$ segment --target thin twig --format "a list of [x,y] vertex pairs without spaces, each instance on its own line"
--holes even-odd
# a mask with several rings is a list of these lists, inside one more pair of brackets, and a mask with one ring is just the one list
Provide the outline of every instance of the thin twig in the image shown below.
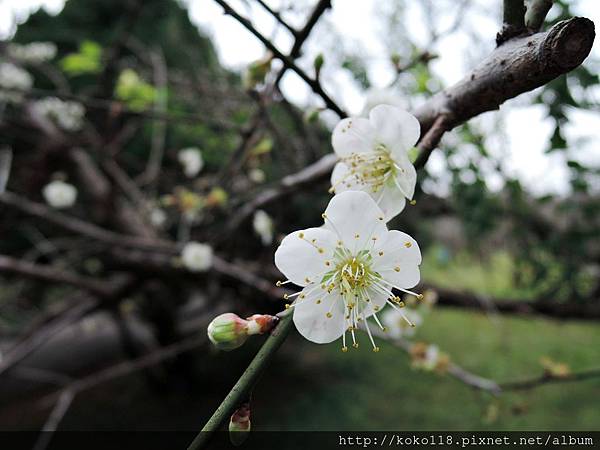
[[292,59],[284,54],[267,38],[256,29],[249,20],[243,17],[239,14],[224,0],[213,0],[221,6],[222,6],[226,14],[230,15],[235,19],[263,43],[268,50],[287,67],[295,72],[324,102],[326,106],[337,114],[341,119],[348,116],[329,96],[323,89],[320,83],[306,74]]
[[109,296],[112,291],[107,285],[105,281],[80,275],[49,266],[36,264],[3,255],[0,255],[0,273],[8,273],[20,275],[32,279],[54,283],[67,284],[101,297]]
[[75,397],[75,393],[69,390],[64,390],[59,399],[55,405],[41,431],[40,435],[33,448],[33,450],[45,450],[49,444],[55,431],[57,430],[60,423],[68,411]]
[[[164,154],[166,130],[166,120],[162,119],[158,119],[152,123],[152,132],[150,153],[145,170],[139,177],[137,181],[143,184],[154,184],[159,174]],[[156,98],[154,104],[154,112],[159,115],[164,115],[167,110],[168,100],[168,90],[167,92],[168,78],[167,67],[163,53],[160,48],[152,51],[150,55],[153,67],[154,81],[157,91]]]
[[444,115],[439,115],[432,126],[423,137],[420,141],[417,146],[420,152],[414,164],[416,169],[420,169],[424,167],[430,156],[433,151],[439,143],[444,134],[448,129],[447,122]]
[[267,3],[262,0],[254,0],[259,4],[270,14],[274,17],[276,21],[289,31],[292,35],[297,36],[298,31],[294,28],[286,21],[282,17],[280,13],[272,9]]
[[292,328],[292,313],[281,316],[281,320],[271,333],[255,357],[226,397],[189,446],[187,450],[197,450],[202,448],[231,415],[240,403],[245,400],[264,370],[288,335]]
[[13,155],[11,147],[5,147],[0,150],[0,194],[5,193],[6,188],[10,175],[12,163],[12,157]]

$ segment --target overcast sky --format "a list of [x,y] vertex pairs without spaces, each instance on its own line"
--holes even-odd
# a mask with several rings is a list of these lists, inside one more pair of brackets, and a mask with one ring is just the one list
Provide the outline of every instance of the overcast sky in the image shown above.
[[[543,154],[553,127],[552,121],[545,118],[545,108],[541,105],[529,107],[527,95],[505,103],[502,116],[494,112],[483,115],[476,121],[483,129],[493,126],[495,121],[502,120],[505,138],[496,135],[486,143],[493,153],[502,156],[504,169],[512,175],[518,176],[531,191],[540,194],[552,192],[566,194],[568,187],[568,176],[564,161],[566,155],[561,152]],[[331,39],[339,39],[339,45],[347,47],[355,45],[366,60],[370,79],[376,87],[385,87],[394,75],[389,64],[389,36],[382,35],[380,15],[383,2],[367,1],[333,0],[333,6],[305,45],[305,54],[299,63],[309,69],[314,56],[322,50],[337,44]],[[500,17],[500,0],[475,0],[480,6],[469,12],[465,20],[468,25],[438,42],[432,50],[441,56],[431,64],[435,73],[447,86],[459,80],[482,54],[492,49]],[[183,0],[189,7],[191,19],[205,33],[213,38],[221,63],[232,70],[242,70],[249,63],[264,56],[264,46],[231,17],[223,15],[221,7],[212,0]],[[579,141],[577,148],[569,149],[569,158],[600,165],[600,148],[597,138],[585,140],[596,135],[600,127],[600,113],[572,111],[570,115],[571,123],[566,131],[572,142]],[[336,101],[353,114],[361,114],[366,96],[350,78],[347,71],[339,69],[326,59],[322,80],[326,89]],[[0,35],[8,36],[13,25],[13,17],[20,21],[41,5],[55,13],[62,8],[63,0],[0,0]],[[259,7],[248,7],[255,2],[231,0],[231,5],[241,12],[251,17],[256,27],[267,36],[271,37],[281,50],[288,51],[292,44],[292,37]],[[307,107],[320,105],[319,101],[296,75],[289,70],[281,85],[285,95],[299,105]],[[407,1],[410,20],[406,31],[423,46],[428,42],[425,19],[417,1]],[[592,19],[596,24],[600,23],[600,0],[574,0],[572,9],[578,14]],[[453,23],[456,1],[436,0],[449,5],[437,19],[442,30]],[[439,174],[443,174],[445,165],[442,155],[433,155],[429,168]],[[503,182],[490,171],[488,182],[492,188],[499,189]],[[305,18],[300,14],[290,14],[291,19],[299,27]],[[288,2],[286,4],[312,5],[314,0]],[[600,60],[600,52],[596,43],[592,52],[593,58]],[[267,1],[276,8],[285,0]],[[444,190],[443,184],[431,189]],[[600,88],[593,93],[600,98]]]

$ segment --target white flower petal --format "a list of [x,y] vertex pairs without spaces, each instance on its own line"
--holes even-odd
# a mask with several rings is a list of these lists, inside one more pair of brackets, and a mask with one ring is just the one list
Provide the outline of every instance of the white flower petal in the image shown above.
[[[336,244],[338,239],[332,231],[324,228],[311,228],[305,230],[297,231],[290,234],[283,239],[275,254],[275,265],[286,277],[294,283],[300,286],[305,286],[310,282],[319,282],[323,274],[330,269],[325,263],[332,259]],[[309,282],[305,281],[308,277]]]
[[349,190],[365,190],[366,185],[359,184],[356,176],[350,173],[350,169],[346,163],[342,162],[338,162],[335,166],[332,172],[331,179],[331,183],[334,188],[336,193],[343,192]]
[[360,248],[365,248],[373,237],[380,239],[387,233],[384,214],[374,201],[367,193],[360,191],[347,191],[336,195],[332,198],[325,212],[325,227],[335,233],[348,249],[352,252]]
[[400,213],[405,208],[406,200],[404,193],[399,190],[396,186],[391,187],[386,185],[383,189],[381,193],[377,193],[378,197],[378,206],[381,208],[385,215],[385,221],[387,222]]
[[[294,306],[293,320],[297,329],[302,336],[311,341],[320,344],[329,343],[341,337],[346,328],[346,324],[344,316],[344,304],[338,293],[334,292],[321,298],[315,293],[307,295],[306,298],[299,300],[296,306]],[[318,289],[318,293],[322,293],[325,291]],[[327,317],[329,313],[332,317]],[[319,304],[316,300],[320,300]],[[310,287],[304,290],[311,289]]]
[[400,169],[396,168],[397,174],[396,172],[395,182],[391,180],[396,186],[408,199],[412,199],[415,190],[417,178],[417,173],[415,168],[406,154],[402,153],[396,153],[394,156],[394,162]]
[[362,153],[371,151],[374,145],[374,131],[369,120],[362,118],[347,118],[340,121],[336,126],[332,135],[332,145],[335,152],[341,158],[346,157],[354,153]]
[[[377,271],[388,282],[399,288],[407,289],[413,287],[419,283],[420,279],[419,265],[422,260],[420,250],[417,243],[412,237],[405,233],[395,230],[391,230],[388,234],[385,240],[379,243],[372,253],[374,255],[373,270]],[[379,252],[383,252],[383,255],[379,256]]]
[[369,317],[373,315],[374,312],[378,313],[385,307],[389,294],[381,289],[373,287],[366,288],[366,293],[369,299],[369,303],[367,305],[364,310],[365,317]]
[[375,131],[377,140],[390,149],[399,149],[406,152],[415,145],[420,135],[420,125],[418,120],[409,113],[393,106],[387,105],[378,105],[371,110],[369,117],[371,123]]

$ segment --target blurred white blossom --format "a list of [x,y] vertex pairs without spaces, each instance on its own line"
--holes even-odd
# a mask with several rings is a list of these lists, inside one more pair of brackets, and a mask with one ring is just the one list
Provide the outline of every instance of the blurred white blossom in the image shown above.
[[[0,88],[5,88],[0,90],[0,100],[3,100],[16,103],[22,100],[23,94],[19,90],[25,91],[31,88],[33,84],[33,78],[27,71],[9,62],[0,62]],[[4,89],[12,90],[16,91],[5,91]]]
[[253,226],[254,230],[260,237],[263,245],[270,245],[273,241],[273,222],[271,218],[265,211],[261,210],[257,210],[254,215],[253,220]]
[[51,182],[44,187],[42,193],[47,203],[51,206],[59,209],[71,207],[75,202],[77,197],[77,189],[72,185],[60,180],[56,180]]
[[24,63],[39,63],[51,60],[57,55],[57,48],[55,44],[51,42],[33,42],[28,44],[24,44],[12,43],[8,45],[7,50],[9,55],[13,58]]
[[184,247],[181,254],[181,259],[184,266],[189,270],[195,272],[206,271],[212,266],[213,252],[212,248],[208,245],[196,242],[189,242]]
[[78,131],[83,125],[83,120],[85,113],[85,108],[80,103],[71,101],[64,101],[55,97],[46,97],[35,102],[34,109],[37,113],[45,117],[53,122],[61,128],[67,131]]
[[188,178],[192,178],[196,176],[202,169],[204,165],[202,154],[200,149],[193,147],[180,150],[178,154],[178,159],[179,163],[183,166],[184,173]]
[[404,308],[401,312],[395,309],[391,309],[387,308],[383,314],[382,319],[382,323],[386,326],[388,335],[392,338],[396,339],[405,336],[409,337],[414,335],[416,327],[420,326],[423,320],[421,315],[415,309]]
[[150,213],[150,223],[155,227],[159,228],[163,227],[167,219],[167,216],[165,212],[160,208],[153,208]]
[[248,176],[251,181],[258,184],[264,183],[266,179],[266,176],[263,170],[258,168],[256,168],[249,171]]

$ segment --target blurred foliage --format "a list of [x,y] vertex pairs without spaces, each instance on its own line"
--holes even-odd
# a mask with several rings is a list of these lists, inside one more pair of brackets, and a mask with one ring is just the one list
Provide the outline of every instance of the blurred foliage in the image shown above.
[[130,69],[124,69],[119,76],[115,90],[116,98],[123,101],[134,111],[143,111],[151,106],[157,95],[156,89],[150,84],[142,80],[134,70]]
[[84,40],[79,46],[79,52],[67,54],[60,62],[61,68],[68,74],[74,76],[84,74],[93,74],[98,73],[101,69],[101,61],[102,49],[100,45],[95,42],[88,40]]

